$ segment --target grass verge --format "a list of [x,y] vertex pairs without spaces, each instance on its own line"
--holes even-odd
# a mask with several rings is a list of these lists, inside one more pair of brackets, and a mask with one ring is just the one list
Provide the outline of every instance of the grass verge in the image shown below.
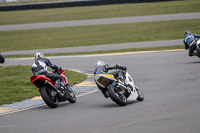
[[[12,66],[4,67],[0,66],[0,85],[1,83],[0,92],[0,105],[5,104],[7,104],[19,101],[39,95],[39,93],[38,89],[34,86],[32,84],[30,81],[30,77],[32,76],[31,67],[29,66],[23,66],[20,65],[16,66]],[[66,70],[66,74],[68,78],[70,85],[73,85],[82,81],[86,79],[87,77],[86,75],[82,74],[72,71]]]
[[0,47],[1,51],[10,51],[27,50],[38,49],[59,48],[65,47],[86,46],[91,45],[112,44],[134,42],[155,41],[162,40],[169,40],[180,39],[184,38],[184,31],[188,29],[195,33],[200,33],[200,27],[199,23],[200,19],[193,19],[191,20],[176,20],[170,21],[148,22],[136,23],[104,25],[83,26],[73,27],[53,28],[45,29],[29,30],[7,31],[0,31]]
[[[27,0],[27,1],[10,1],[10,2],[6,2],[6,3],[0,3],[0,5],[32,4],[32,3],[42,3],[42,2],[60,2],[60,0]],[[73,0],[64,0],[64,1],[73,1]],[[75,0],[74,1],[75,1]]]
[[156,15],[164,14],[185,13],[198,12],[200,11],[199,4],[200,6],[200,1],[198,0],[182,0],[180,1],[159,2],[147,3],[142,3],[124,4],[120,4],[100,6],[78,7],[66,8],[48,9],[36,10],[14,11],[4,12],[0,12],[0,25],[18,24],[31,23],[51,22],[58,21],[80,20],[93,19],[104,18],[125,17],[135,16]]

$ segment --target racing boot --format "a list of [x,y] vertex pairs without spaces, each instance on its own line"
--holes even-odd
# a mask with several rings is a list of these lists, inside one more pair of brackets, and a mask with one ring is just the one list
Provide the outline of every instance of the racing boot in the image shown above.
[[109,98],[108,92],[103,90],[102,91],[102,92],[105,98]]
[[125,76],[120,76],[118,77],[117,78],[118,82],[122,83],[123,85],[127,86],[125,79],[126,79]]

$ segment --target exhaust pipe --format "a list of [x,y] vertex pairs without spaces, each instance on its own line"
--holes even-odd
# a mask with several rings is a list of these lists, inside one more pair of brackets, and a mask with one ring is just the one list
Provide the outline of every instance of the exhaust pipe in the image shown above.
[[124,90],[127,90],[127,86],[126,88],[124,85],[120,83],[117,84],[119,87],[120,88]]
[[56,91],[57,93],[58,91],[59,95],[63,96],[64,94],[54,86],[49,82],[50,81],[45,80],[44,84],[46,84]]

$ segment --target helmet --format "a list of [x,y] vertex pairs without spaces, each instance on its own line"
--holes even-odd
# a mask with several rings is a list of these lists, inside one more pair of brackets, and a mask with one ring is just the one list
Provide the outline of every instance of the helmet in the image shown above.
[[44,56],[41,52],[37,52],[36,54],[35,52],[34,59],[36,60],[40,58],[44,58]]
[[184,34],[185,35],[192,34],[189,30],[186,30]]
[[105,63],[102,61],[97,61],[95,67],[96,68],[100,66],[105,66]]

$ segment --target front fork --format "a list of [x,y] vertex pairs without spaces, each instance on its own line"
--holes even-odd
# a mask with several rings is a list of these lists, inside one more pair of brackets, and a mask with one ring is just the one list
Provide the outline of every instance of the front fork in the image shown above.
[[131,89],[128,87],[127,87],[120,83],[116,81],[116,82],[111,83],[109,86],[110,87],[114,87],[115,85],[117,89],[118,87],[118,89],[120,91],[116,92],[126,96],[127,98],[131,93]]

